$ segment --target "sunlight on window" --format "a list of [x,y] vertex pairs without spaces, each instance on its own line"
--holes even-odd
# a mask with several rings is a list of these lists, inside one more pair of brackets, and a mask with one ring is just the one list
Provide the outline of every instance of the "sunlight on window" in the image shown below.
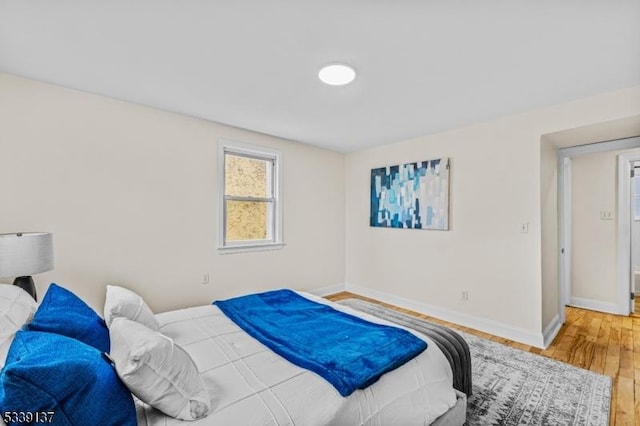
[[271,165],[270,161],[235,155],[228,153],[225,157],[225,195],[241,199],[228,199],[226,203],[226,240],[230,242],[253,240],[265,240],[269,238],[269,222],[271,203],[263,200],[272,197],[268,170]]
[[267,203],[263,202],[231,201],[227,201],[227,222],[226,235],[228,241],[263,240],[267,238]]
[[267,170],[268,162],[260,159],[256,159],[229,154],[225,155],[225,195],[265,198],[269,196],[267,193],[268,188],[267,181]]

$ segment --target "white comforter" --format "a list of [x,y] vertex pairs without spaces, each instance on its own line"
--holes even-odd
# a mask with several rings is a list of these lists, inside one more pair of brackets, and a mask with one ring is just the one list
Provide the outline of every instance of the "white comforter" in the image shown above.
[[[161,325],[161,332],[172,338],[191,355],[203,376],[212,397],[212,411],[205,419],[187,423],[194,426],[315,425],[339,425],[343,426],[362,425],[428,425],[455,404],[456,398],[452,385],[452,374],[449,364],[437,345],[425,336],[413,332],[428,343],[428,349],[401,367],[382,376],[378,382],[363,390],[358,390],[344,399],[329,383],[314,373],[294,365],[273,352],[243,331],[223,314],[216,306],[208,305],[163,313],[156,316]],[[186,423],[166,416],[136,400],[138,420],[140,426],[177,425]],[[391,324],[377,318],[301,292],[301,295],[374,322]]]

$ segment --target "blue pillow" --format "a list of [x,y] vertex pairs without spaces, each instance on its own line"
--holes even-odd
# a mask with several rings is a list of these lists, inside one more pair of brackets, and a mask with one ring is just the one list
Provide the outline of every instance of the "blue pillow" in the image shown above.
[[51,333],[24,331],[18,331],[9,350],[6,364],[0,375],[0,410],[4,413],[37,413],[54,412],[50,424],[64,426],[78,426],[93,425],[136,426],[137,421],[134,403],[131,394],[118,377],[114,367],[94,348],[71,338]]
[[24,328],[27,330],[48,332],[62,335],[76,339],[97,349],[102,352],[110,352],[109,332],[104,320],[91,308],[83,301],[70,291],[52,283],[49,288],[35,314],[33,320]]

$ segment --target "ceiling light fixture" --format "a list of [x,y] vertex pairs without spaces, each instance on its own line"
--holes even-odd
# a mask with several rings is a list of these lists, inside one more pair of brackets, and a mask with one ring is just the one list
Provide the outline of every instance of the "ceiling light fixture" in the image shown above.
[[319,79],[326,84],[335,86],[339,86],[349,84],[355,79],[356,73],[353,67],[343,64],[330,64],[321,68],[318,74]]

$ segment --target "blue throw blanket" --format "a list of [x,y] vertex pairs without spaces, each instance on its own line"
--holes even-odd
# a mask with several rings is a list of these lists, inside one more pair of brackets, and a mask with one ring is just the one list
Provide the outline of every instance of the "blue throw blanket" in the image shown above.
[[354,316],[336,310],[329,306],[311,301],[290,290],[277,290],[214,302],[227,316],[246,332],[276,353],[297,365],[317,373],[334,386],[342,396],[347,396],[357,389],[363,389],[378,380],[380,376],[402,365],[426,349],[427,343],[405,330],[390,326],[375,324]]

